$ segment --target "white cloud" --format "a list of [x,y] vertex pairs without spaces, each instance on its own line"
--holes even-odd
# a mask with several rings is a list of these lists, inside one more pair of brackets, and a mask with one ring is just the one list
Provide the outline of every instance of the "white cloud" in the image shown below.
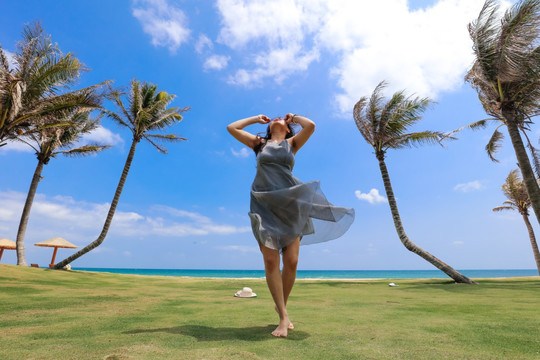
[[218,0],[217,5],[221,15],[223,26],[217,40],[235,50],[244,50],[249,44],[249,51],[254,55],[247,58],[247,68],[240,68],[228,81],[229,83],[247,86],[259,85],[265,78],[271,78],[279,83],[292,73],[307,70],[308,65],[319,57],[319,50],[312,46],[304,47],[304,41],[309,40],[312,44],[313,38],[306,37],[315,31],[319,24],[319,14],[324,13],[319,1],[311,0],[300,0],[296,1],[284,0],[255,0],[251,1],[237,0]]
[[211,40],[205,35],[201,34],[198,39],[195,45],[195,49],[198,54],[200,54],[206,49],[204,48],[213,49],[213,44]]
[[355,191],[355,193],[356,197],[360,200],[368,201],[371,204],[387,202],[387,199],[383,196],[380,195],[378,190],[374,188],[369,191],[369,193],[363,193],[359,190]]
[[10,69],[14,69],[15,67],[15,60],[14,53],[11,52],[6,50],[7,49],[2,49],[3,52],[7,59],[9,66]]
[[165,212],[175,217],[182,218],[188,218],[199,223],[211,223],[211,219],[207,217],[197,213],[174,208],[167,206],[160,205],[154,205],[153,209],[158,211]]
[[135,0],[132,12],[133,16],[139,20],[143,27],[144,32],[150,35],[152,39],[152,44],[156,46],[163,46],[168,47],[170,51],[174,53],[182,43],[186,42],[190,36],[190,31],[187,25],[187,18],[182,10],[170,4],[165,0]]
[[[77,146],[82,146],[91,143],[95,143],[114,146],[117,145],[123,145],[124,141],[121,136],[112,132],[106,128],[100,126],[89,133],[83,135],[80,140]],[[10,151],[23,152],[34,152],[33,148],[26,144],[22,142],[18,141],[7,141],[5,146],[0,146],[0,155],[5,154]]]
[[373,243],[368,243],[366,248],[366,252],[370,254],[374,254],[378,252],[378,250]]
[[458,241],[460,240],[452,242],[452,245],[456,246],[460,246],[464,244],[464,241]]
[[95,143],[111,145],[111,146],[118,145],[123,145],[124,141],[120,135],[114,133],[108,129],[103,127],[104,126],[100,126],[95,129],[89,133],[83,135],[81,139],[81,144]]
[[250,157],[248,156],[252,153],[247,148],[243,148],[239,151],[235,151],[232,147],[231,150],[232,154],[236,157],[245,158]]
[[288,48],[273,49],[268,52],[255,55],[253,61],[256,66],[254,69],[239,69],[233,76],[229,77],[228,82],[232,84],[250,87],[259,85],[267,78],[273,78],[275,82],[282,83],[290,74],[300,71],[306,71],[310,63],[318,58],[319,54],[317,50],[306,52],[301,50],[299,46],[294,44],[287,47]]
[[[39,194],[35,198],[31,211],[27,234],[30,239],[36,241],[55,236],[62,236],[76,244],[87,243],[99,234],[109,209],[109,203],[90,203],[76,200],[70,197],[60,196],[51,197]],[[174,237],[201,235],[226,235],[251,231],[249,226],[237,226],[217,223],[210,218],[197,213],[160,205],[149,208],[149,214],[141,214],[134,212],[117,210],[114,217],[109,233],[113,236],[140,238],[148,237],[153,239],[157,236]],[[2,206],[0,213],[0,229],[8,229],[12,233],[4,236],[15,236],[26,195],[18,192],[0,192],[0,202]]]
[[221,246],[215,247],[219,250],[228,251],[239,252],[244,254],[249,253],[257,253],[260,251],[258,247],[252,246],[231,245],[227,246]]
[[6,145],[0,147],[0,155],[6,154],[6,153],[10,151],[21,152],[29,152],[27,153],[35,152],[32,147],[26,144],[19,141],[8,141],[7,140]]
[[230,58],[229,56],[217,55],[213,55],[209,57],[206,60],[203,65],[204,70],[221,70],[227,67]]
[[481,190],[484,189],[484,186],[480,181],[476,180],[467,183],[457,184],[453,189],[456,191],[458,191],[466,193],[473,191]]
[[[382,2],[352,2],[342,1],[330,1],[328,20],[319,34],[319,40],[325,47],[340,55],[341,62],[332,70],[343,92],[336,97],[338,107],[341,112],[350,112],[355,102],[362,96],[370,95],[378,82],[386,79],[390,84],[389,91],[405,88],[409,91],[424,96],[436,97],[438,93],[454,89],[462,85],[464,72],[472,62],[472,53],[471,44],[467,30],[467,24],[476,17],[484,1],[480,0],[441,0],[429,8],[410,11],[406,0],[394,0]],[[385,13],[384,17],[372,15]]]
[[422,9],[410,10],[407,0],[368,1],[328,0],[218,0],[217,7],[222,18],[222,27],[218,37],[219,42],[238,52],[249,47],[250,57],[244,57],[238,69],[228,79],[229,83],[249,87],[259,85],[269,78],[279,83],[292,74],[307,70],[311,63],[328,54],[337,57],[336,66],[330,71],[341,90],[335,95],[336,106],[341,114],[349,114],[354,104],[360,97],[369,95],[381,80],[387,80],[390,84],[388,92],[404,88],[417,95],[436,97],[439,93],[459,88],[463,82],[463,75],[473,61],[472,44],[467,31],[467,24],[476,18],[485,0],[439,0],[433,5]]
[[241,49],[253,41],[260,40],[267,42],[268,46],[277,47],[289,43],[297,43],[302,41],[304,37],[304,30],[311,32],[319,25],[314,20],[324,10],[319,5],[320,1],[312,0],[299,0],[295,1],[285,0],[217,0],[217,6],[221,14],[223,27],[220,32],[218,40],[234,49]]

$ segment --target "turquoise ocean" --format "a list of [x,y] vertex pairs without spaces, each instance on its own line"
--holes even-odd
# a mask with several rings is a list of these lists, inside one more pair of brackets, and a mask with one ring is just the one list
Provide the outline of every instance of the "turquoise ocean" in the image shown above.
[[[439,270],[298,270],[297,279],[399,279],[448,278],[448,276]],[[206,278],[264,278],[264,270],[219,270],[197,269],[140,269],[118,268],[73,268],[73,270],[127,274],[161,276],[172,276]],[[538,276],[538,270],[534,269],[488,269],[486,270],[458,270],[463,274],[471,278],[492,278],[511,277]]]

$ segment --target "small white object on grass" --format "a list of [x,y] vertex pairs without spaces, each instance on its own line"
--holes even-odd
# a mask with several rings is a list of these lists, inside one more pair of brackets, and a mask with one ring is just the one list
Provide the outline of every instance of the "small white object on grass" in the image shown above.
[[400,286],[392,282],[388,284],[390,287],[395,287]]
[[251,288],[247,287],[245,287],[241,290],[236,292],[234,296],[236,297],[247,298],[257,297],[257,294],[253,292]]

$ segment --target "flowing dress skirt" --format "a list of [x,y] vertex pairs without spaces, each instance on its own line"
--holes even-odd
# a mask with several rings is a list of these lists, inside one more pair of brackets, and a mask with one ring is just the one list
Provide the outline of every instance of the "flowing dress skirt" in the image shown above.
[[251,197],[250,216],[253,233],[261,245],[277,250],[282,250],[297,238],[301,238],[301,245],[318,243],[338,238],[346,232],[354,220],[354,209],[335,206],[328,201],[321,189],[319,181],[314,181],[303,183],[291,174],[294,163],[294,155],[288,142],[284,140],[280,144],[269,142],[257,156],[257,174],[252,186]]

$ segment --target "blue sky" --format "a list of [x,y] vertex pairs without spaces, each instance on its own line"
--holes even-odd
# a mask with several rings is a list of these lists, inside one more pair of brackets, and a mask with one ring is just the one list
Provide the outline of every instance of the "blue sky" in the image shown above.
[[[255,156],[227,133],[225,125],[237,119],[262,113],[274,118],[291,112],[311,117],[318,124],[315,134],[298,154],[294,174],[304,181],[320,180],[328,199],[337,205],[355,208],[357,218],[348,233],[336,241],[302,247],[299,269],[432,269],[431,265],[405,249],[395,233],[376,159],[352,122],[352,106],[362,96],[368,96],[380,80],[389,80],[388,94],[400,88],[437,100],[416,130],[450,130],[486,117],[473,90],[462,79],[473,58],[466,26],[479,13],[483,0],[402,1],[267,0],[261,1],[224,0],[214,1],[163,0],[129,1],[50,1],[30,1],[6,3],[0,15],[0,45],[13,53],[23,25],[38,18],[64,52],[72,52],[92,70],[82,75],[79,87],[111,79],[122,88],[133,78],[158,84],[160,89],[178,95],[172,105],[192,107],[179,125],[170,130],[190,140],[168,146],[169,155],[158,154],[148,143],[139,146],[108,237],[100,247],[71,264],[78,267],[262,269],[262,260],[249,226],[249,188],[255,172]],[[388,152],[387,162],[405,229],[412,241],[458,269],[535,268],[526,229],[518,213],[494,213],[490,210],[505,200],[499,188],[516,163],[510,142],[506,141],[499,155],[500,163],[491,163],[483,149],[494,129],[463,133],[445,148],[434,146]],[[52,252],[32,244],[58,235],[82,247],[98,236],[130,145],[129,133],[105,119],[102,128],[86,138],[111,143],[114,147],[92,158],[55,158],[45,167],[28,226],[26,240],[28,262],[47,265]],[[28,148],[12,144],[0,150],[0,237],[15,239],[20,213],[37,160]],[[2,263],[16,264],[15,251],[5,251]],[[59,261],[72,252],[59,250]],[[253,126],[252,132],[264,131],[264,127]],[[539,130],[532,128],[533,139]]]

